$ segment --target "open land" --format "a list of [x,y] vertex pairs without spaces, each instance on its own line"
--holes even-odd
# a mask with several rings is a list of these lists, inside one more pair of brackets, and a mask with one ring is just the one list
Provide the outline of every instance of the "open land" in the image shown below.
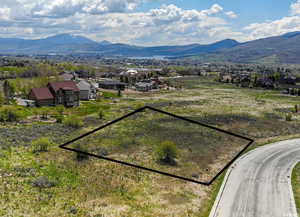
[[[28,119],[21,124],[3,124],[0,128],[1,143],[0,148],[0,191],[5,193],[0,195],[1,216],[119,216],[207,216],[213,203],[223,176],[219,177],[213,185],[207,187],[136,169],[97,159],[91,158],[78,162],[76,154],[59,148],[58,145],[146,105],[198,121],[255,139],[255,147],[269,142],[298,137],[300,133],[299,122],[300,115],[292,110],[298,102],[298,97],[283,95],[275,90],[240,88],[227,84],[216,82],[213,76],[188,77],[169,79],[172,83],[182,86],[182,90],[161,90],[157,92],[139,93],[127,93],[120,97],[114,95],[94,101],[84,102],[78,108],[71,108],[64,111],[65,116],[77,115],[84,119],[83,126],[77,130],[60,123],[31,122],[29,118],[40,113],[42,108],[20,108]],[[202,129],[189,135],[190,141],[189,147],[185,147],[186,141],[180,141],[180,135],[186,135],[184,126],[178,124],[176,130],[170,119],[151,114],[140,114],[146,118],[130,119],[110,130],[117,134],[102,132],[109,138],[109,142],[103,142],[101,133],[93,136],[102,140],[95,144],[95,140],[87,141],[85,147],[94,148],[105,146],[104,153],[119,158],[127,159],[132,156],[141,163],[149,164],[153,167],[188,176],[194,175],[196,179],[209,178],[231,158],[242,147],[240,143],[230,143],[228,137],[216,135],[212,132],[206,132]],[[176,166],[161,165],[153,159],[154,145],[166,139],[171,138],[178,142],[179,155]],[[33,152],[32,141],[40,137],[49,137],[52,143],[46,152]],[[286,114],[293,112],[292,121],[286,121]],[[49,110],[49,116],[55,117],[56,110]],[[103,118],[99,119],[98,110],[103,110]],[[153,145],[153,138],[160,138]],[[132,136],[141,139],[132,140]],[[144,136],[146,131],[150,138]],[[190,168],[197,170],[191,173]],[[194,141],[202,140],[200,144]],[[134,134],[143,135],[139,137]]]

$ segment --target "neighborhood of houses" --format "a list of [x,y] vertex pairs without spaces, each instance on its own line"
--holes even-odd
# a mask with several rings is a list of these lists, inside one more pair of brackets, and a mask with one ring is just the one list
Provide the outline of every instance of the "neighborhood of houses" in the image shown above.
[[50,82],[45,87],[33,88],[29,92],[27,99],[23,99],[17,98],[17,104],[25,106],[48,106],[63,105],[66,107],[74,107],[80,105],[80,101],[93,100],[101,95],[101,91],[105,91],[109,90],[114,91],[118,91],[118,94],[121,94],[121,91],[130,90],[132,91],[145,92],[157,90],[164,88],[168,88],[168,84],[160,80],[157,76],[153,76],[153,74],[144,70],[129,69],[129,70],[120,73],[118,77],[110,78],[80,78],[75,72],[65,72],[60,75],[60,81]]
[[272,75],[265,75],[260,77],[254,76],[247,72],[242,72],[244,73],[220,73],[219,76],[219,82],[227,83],[231,83],[234,84],[239,87],[257,88],[276,89],[282,90],[282,93],[292,95],[296,95],[300,96],[300,84],[299,86],[300,79],[291,75],[288,75],[280,74],[276,76]]
[[[104,73],[99,76],[86,76],[90,73],[85,74],[65,71],[61,73],[56,81],[50,82],[45,86],[31,89],[26,99],[16,98],[19,105],[28,106],[48,106],[63,105],[69,107],[79,106],[81,101],[94,100],[101,96],[103,92],[111,91],[116,92],[120,95],[124,93],[157,91],[163,89],[174,89],[167,80],[158,76],[165,73],[163,69],[145,68],[124,68],[118,70]],[[292,75],[291,70],[281,68],[276,69],[260,68],[251,68],[244,66],[244,69],[240,67],[226,66],[213,66],[210,65],[202,67],[206,70],[214,70],[219,73],[219,82],[234,84],[239,87],[253,88],[276,89],[281,91],[285,94],[300,96],[300,78]],[[208,76],[208,74],[201,70],[196,73],[199,76]],[[190,75],[183,72],[184,77]],[[183,71],[179,70],[178,75]],[[210,67],[207,69],[204,67]],[[176,75],[178,73],[172,73]]]

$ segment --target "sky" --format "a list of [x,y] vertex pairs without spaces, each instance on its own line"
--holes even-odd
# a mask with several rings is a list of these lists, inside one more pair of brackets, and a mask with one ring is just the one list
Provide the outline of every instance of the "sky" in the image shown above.
[[65,33],[84,36],[97,41],[107,40],[116,43],[123,43],[146,46],[161,45],[178,45],[196,43],[207,44],[230,38],[241,42],[279,35],[294,31],[300,31],[300,0],[253,0],[249,1],[235,0],[0,0],[0,37],[35,39]]

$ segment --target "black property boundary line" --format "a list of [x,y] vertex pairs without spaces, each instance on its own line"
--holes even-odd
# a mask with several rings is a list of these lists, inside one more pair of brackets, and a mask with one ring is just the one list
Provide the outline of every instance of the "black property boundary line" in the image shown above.
[[[224,130],[193,120],[173,114],[164,111],[148,106],[144,106],[128,114],[110,122],[106,124],[84,134],[61,145],[58,147],[66,150],[75,152],[87,155],[93,157],[109,161],[136,168],[152,172],[171,177],[191,182],[208,186],[214,182],[237,158],[241,156],[241,155],[255,140]],[[89,135],[94,133],[102,129],[120,121],[139,112],[145,111],[147,109],[161,113],[179,119],[205,127],[233,136],[249,141],[249,142],[230,162],[226,164],[224,168],[219,171],[210,181],[206,182],[199,181],[192,179],[168,173],[153,169],[133,164],[127,162],[121,161],[106,157],[97,155],[79,150],[67,147],[66,146]]]

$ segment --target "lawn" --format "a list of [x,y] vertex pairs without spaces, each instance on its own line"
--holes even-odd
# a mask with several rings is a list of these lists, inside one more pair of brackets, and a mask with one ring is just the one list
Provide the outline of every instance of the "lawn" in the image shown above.
[[[295,113],[293,108],[299,101],[299,97],[287,96],[271,90],[240,89],[230,84],[222,84],[215,81],[213,77],[185,77],[171,80],[183,89],[148,93],[127,93],[120,97],[110,95],[97,101],[83,102],[80,107],[63,110],[64,118],[76,116],[83,120],[83,126],[77,129],[61,123],[30,122],[14,123],[2,123],[0,127],[0,192],[4,192],[0,197],[0,216],[86,216],[97,217],[122,216],[169,217],[176,216],[207,217],[223,177],[219,177],[213,185],[207,187],[124,166],[98,159],[80,158],[74,153],[60,149],[58,145],[109,122],[138,108],[147,105],[255,139],[255,146],[285,139],[299,137],[300,113]],[[93,152],[162,170],[197,179],[208,179],[230,159],[243,145],[240,141],[200,128],[151,112],[143,112],[80,141],[80,146]],[[158,161],[156,154],[157,147],[166,140],[174,142],[178,150],[176,165],[165,165]],[[41,137],[49,137],[51,144],[46,151],[37,152],[33,151],[32,142]],[[25,114],[23,118],[35,116],[44,113],[43,108],[18,108]],[[47,113],[55,119],[59,111],[50,107]],[[289,112],[292,116],[291,121],[286,121],[286,116]],[[98,117],[102,110],[102,118]]]
[[294,195],[296,203],[297,211],[299,217],[300,211],[300,164],[299,162],[293,170],[292,177],[292,182]]

